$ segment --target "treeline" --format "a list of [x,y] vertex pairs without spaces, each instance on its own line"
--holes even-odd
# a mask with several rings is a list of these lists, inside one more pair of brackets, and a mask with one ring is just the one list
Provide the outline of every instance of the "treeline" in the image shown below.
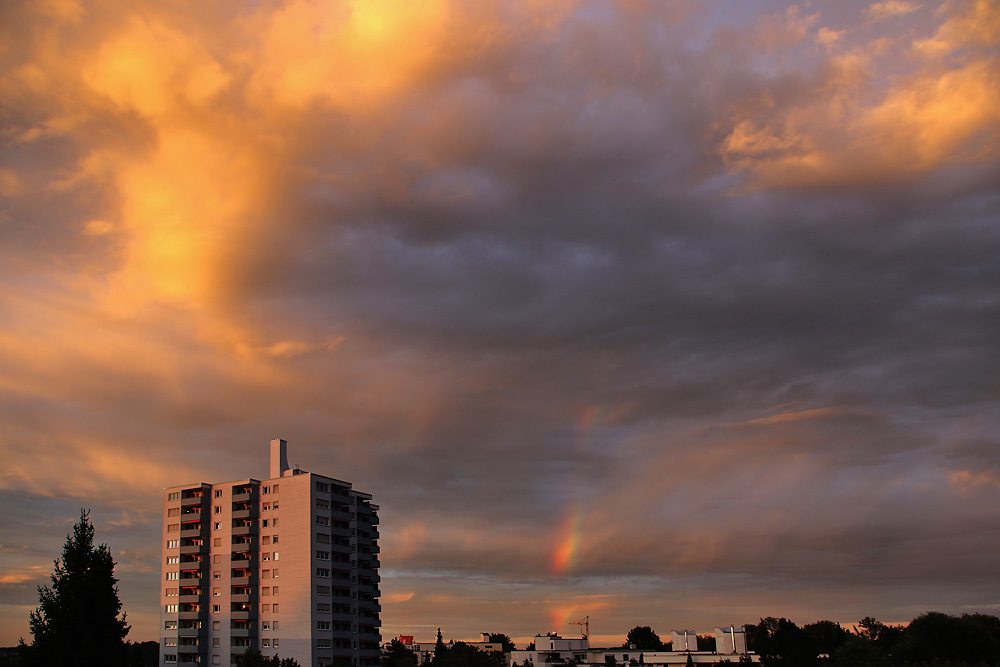
[[[434,653],[430,659],[424,663],[423,667],[508,667],[504,653],[492,651],[481,651],[460,641],[445,644],[440,629],[438,629]],[[397,639],[393,639],[384,653],[381,662],[382,667],[418,667],[418,658],[416,653]],[[506,634],[490,634],[489,641],[503,644],[504,651],[514,650],[515,646]]]
[[800,627],[786,618],[762,618],[758,624],[745,624],[748,649],[758,654],[764,667],[811,667],[819,665],[847,667],[997,667],[1000,663],[1000,618],[982,613],[953,616],[937,612],[927,612],[905,625],[887,625],[869,616],[861,620],[856,631],[850,631],[831,621],[821,621]]

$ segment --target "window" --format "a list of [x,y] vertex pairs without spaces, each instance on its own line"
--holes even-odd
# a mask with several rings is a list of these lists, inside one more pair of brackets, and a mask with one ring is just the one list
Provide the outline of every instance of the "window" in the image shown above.
[[180,492],[173,492],[168,494],[168,501],[172,501],[179,500],[181,495]]
[[319,560],[330,560],[330,552],[326,551],[316,551],[316,558]]
[[320,533],[316,533],[316,542],[320,544],[330,544],[330,536],[326,534]]
[[221,613],[221,605],[217,604],[212,604],[212,609],[213,613]]
[[213,655],[212,658],[212,664],[216,665],[221,664],[219,655]]
[[262,604],[261,607],[262,613],[270,613],[271,608],[271,604]]
[[[280,485],[276,484],[272,486],[272,492],[276,494],[279,492],[279,486]],[[275,503],[274,507],[277,508],[277,504]]]
[[213,525],[213,529],[216,530],[220,530],[221,528],[221,523],[219,522],[215,522]]
[[177,659],[176,654],[164,654],[163,659],[164,657],[164,663],[176,663]]
[[261,595],[264,596],[269,596],[271,595],[271,591],[270,587],[262,587],[261,591]]
[[220,506],[215,506],[213,510],[215,514],[221,514],[222,512],[222,507]]
[[265,562],[270,561],[271,559],[271,553],[269,552],[265,552],[261,554],[261,560]]
[[217,554],[213,555],[213,563],[221,563],[221,556],[220,554]]
[[325,492],[329,492],[330,486],[328,483],[322,482],[317,482],[316,485],[317,490],[320,491]]
[[271,536],[267,535],[263,536],[262,537],[262,543],[263,545],[267,545],[271,544]]
[[[279,621],[275,620],[274,622],[273,620],[272,626],[273,630],[278,630],[279,628]],[[275,644],[273,645],[277,646],[277,640],[274,640]]]
[[178,596],[178,589],[176,588],[167,588],[164,594],[168,597],[174,597]]
[[165,576],[166,580],[177,580],[179,576],[179,572],[167,572]]
[[278,518],[274,518],[272,521],[272,527],[278,527]]
[[[280,556],[279,552],[273,552],[273,560],[279,560]],[[276,573],[275,576],[277,576]]]
[[278,613],[278,604],[273,604],[272,606],[272,610],[274,613]]
[[317,630],[331,630],[331,621],[317,621]]
[[271,492],[271,487],[269,486],[264,486],[262,489],[262,494],[265,495],[269,495]]
[[168,613],[176,613],[178,609],[178,605],[176,604],[169,604],[165,605],[165,612]]
[[276,511],[279,507],[278,501],[274,501],[272,504],[272,508]]
[[179,524],[168,524],[167,528],[167,532],[178,532],[179,530]]
[[330,521],[329,517],[321,516],[318,515],[315,517],[317,525],[326,526],[330,526]]
[[164,646],[173,647],[177,646],[177,640],[175,637],[171,638],[172,637],[166,637],[168,638],[164,638]]
[[269,511],[271,508],[271,504],[270,502],[266,502],[262,504],[262,511]]
[[270,621],[262,621],[261,626],[262,631],[267,631],[271,629],[271,625]]
[[221,572],[219,571],[213,571],[212,576],[213,580],[217,579],[221,579]]
[[317,648],[322,649],[327,649],[331,648],[331,641],[328,639],[318,639],[317,642]]
[[278,578],[279,574],[279,570],[276,568],[272,571],[273,573],[273,578]]
[[327,499],[316,498],[316,507],[322,509],[330,509],[330,503]]
[[214,492],[214,497],[217,498],[221,498],[223,494],[223,490],[221,489],[216,489]]
[[220,630],[221,628],[221,622],[219,621],[213,621],[213,630]]
[[317,595],[326,596],[331,596],[331,586],[319,585],[317,587]]
[[166,560],[167,564],[175,564],[179,563],[179,557],[177,556],[168,556]]
[[[275,637],[272,641],[272,645],[274,648],[278,648],[279,644],[279,639]],[[277,629],[277,622],[275,622],[275,629]]]
[[316,568],[316,575],[320,577],[326,578],[330,578],[330,569],[326,568]]
[[212,646],[215,647],[221,647],[221,639],[217,637],[213,638],[213,642]]
[[328,603],[317,603],[317,612],[324,613],[329,613],[331,610],[331,605]]
[[272,593],[275,597],[276,596],[279,594],[278,591],[279,586],[274,586],[272,589]]
[[264,579],[270,579],[271,575],[271,571],[269,570],[262,570],[261,573],[261,578]]
[[213,589],[213,596],[216,597],[221,596],[221,588],[217,587],[216,587],[214,588]]
[[276,533],[272,538],[272,542],[273,544],[277,544],[279,541],[279,537]]
[[269,638],[265,638],[261,640],[262,642],[262,648],[270,648],[270,640]]
[[167,543],[167,548],[178,548],[179,546],[179,540],[168,540]]
[[268,526],[268,519],[262,519],[261,521],[261,525],[263,528],[267,528]]
[[213,546],[216,547],[220,547],[222,542],[221,538],[214,538],[213,541]]
[[170,630],[177,629],[177,620],[167,620],[164,624],[164,629]]
[[180,510],[177,506],[172,508],[168,508],[167,512],[167,516],[170,517],[178,516]]

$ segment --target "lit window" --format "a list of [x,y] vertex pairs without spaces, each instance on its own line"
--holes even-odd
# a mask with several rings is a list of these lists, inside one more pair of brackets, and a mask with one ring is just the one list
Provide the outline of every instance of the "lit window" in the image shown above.
[[[279,560],[280,556],[279,552],[273,552],[273,560]],[[275,576],[277,576],[276,573]]]
[[179,623],[175,620],[169,620],[164,622],[164,629],[170,630],[177,629],[177,623]]
[[166,580],[177,580],[180,573],[176,572],[167,572],[166,575]]
[[174,597],[178,596],[178,589],[176,588],[167,588],[164,594],[168,597]]
[[165,612],[168,613],[176,613],[178,609],[178,605],[176,604],[167,604],[169,605],[165,605]]
[[177,639],[175,638],[167,637],[169,638],[164,638],[164,643],[163,641],[164,646],[170,647],[174,647],[177,646]]
[[167,543],[167,548],[178,548],[179,546],[179,540],[168,540]]
[[168,556],[166,560],[167,564],[175,564],[179,563],[179,557],[177,556]]

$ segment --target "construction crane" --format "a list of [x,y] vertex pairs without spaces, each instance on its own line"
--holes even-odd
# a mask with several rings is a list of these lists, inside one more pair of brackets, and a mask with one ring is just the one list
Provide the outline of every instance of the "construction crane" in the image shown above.
[[589,639],[589,614],[579,621],[568,623],[571,624],[580,625],[584,627],[583,634],[583,639]]

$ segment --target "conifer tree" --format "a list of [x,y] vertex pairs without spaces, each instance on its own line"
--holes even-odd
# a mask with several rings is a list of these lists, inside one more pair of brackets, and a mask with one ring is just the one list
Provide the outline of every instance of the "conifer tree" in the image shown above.
[[63,548],[62,557],[54,561],[55,571],[51,576],[52,586],[38,587],[40,605],[30,616],[30,629],[34,639],[25,656],[27,664],[48,666],[71,665],[82,667],[114,667],[125,665],[127,660],[124,639],[129,630],[118,594],[114,572],[114,562],[107,544],[94,546],[94,528],[89,519],[89,511],[81,510],[80,521],[76,523]]

